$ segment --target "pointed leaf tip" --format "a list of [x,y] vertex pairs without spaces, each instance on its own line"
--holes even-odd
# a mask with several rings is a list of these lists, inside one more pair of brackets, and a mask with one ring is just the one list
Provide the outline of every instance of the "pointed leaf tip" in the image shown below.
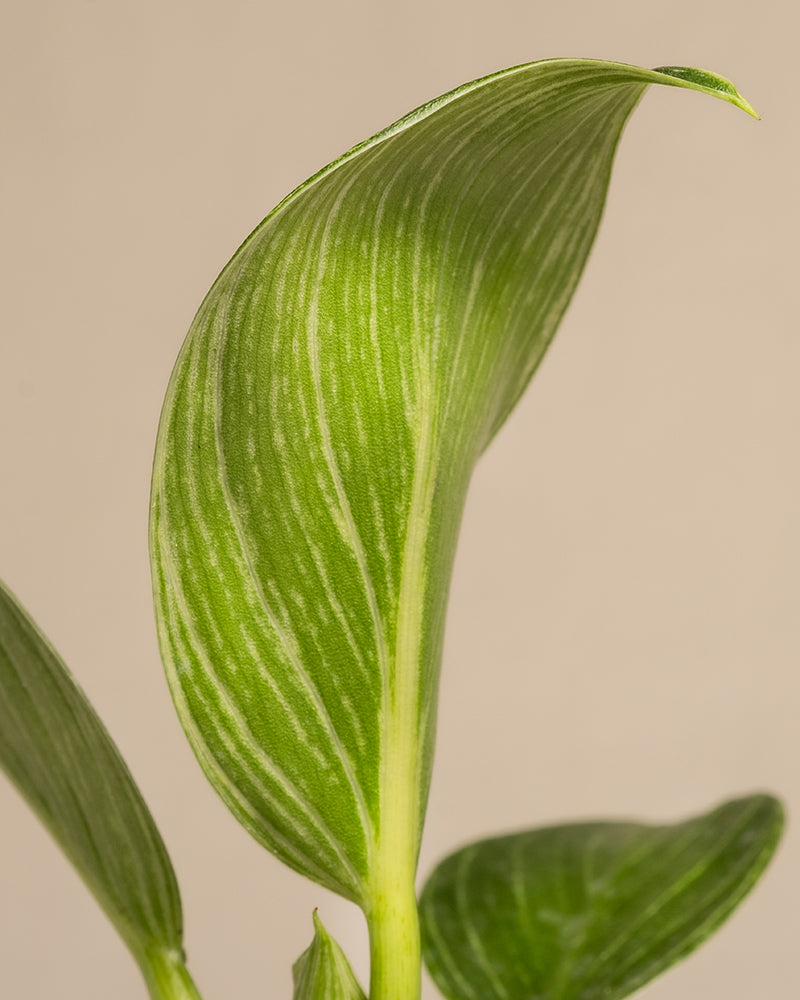
[[293,1000],[367,1000],[354,975],[347,959],[339,945],[327,932],[315,908],[312,914],[314,937],[310,946],[295,962],[292,970],[294,987]]
[[734,105],[760,121],[760,116],[750,104],[741,95],[732,83],[723,77],[705,70],[687,67],[664,66],[656,68],[654,72],[668,76],[690,85],[693,89],[697,89],[711,94]]

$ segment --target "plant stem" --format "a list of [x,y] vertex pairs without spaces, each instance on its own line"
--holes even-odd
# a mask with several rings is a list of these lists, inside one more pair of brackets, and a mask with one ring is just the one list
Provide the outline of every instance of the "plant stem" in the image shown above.
[[421,961],[418,911],[412,878],[405,886],[397,883],[377,895],[374,907],[368,916],[370,943],[370,983],[369,1000],[419,1000],[421,988]]
[[140,964],[152,1000],[202,1000],[200,995],[180,955],[158,951],[148,952]]

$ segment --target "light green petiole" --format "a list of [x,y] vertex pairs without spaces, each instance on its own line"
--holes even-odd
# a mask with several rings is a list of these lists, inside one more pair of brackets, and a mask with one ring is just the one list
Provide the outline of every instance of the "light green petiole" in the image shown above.
[[374,908],[368,916],[370,940],[370,1000],[419,1000],[421,988],[421,960],[419,922],[413,880],[409,883],[407,876],[392,872],[385,881],[385,888],[376,899]]
[[203,1000],[200,995],[180,955],[158,950],[149,953],[139,962],[152,1000]]

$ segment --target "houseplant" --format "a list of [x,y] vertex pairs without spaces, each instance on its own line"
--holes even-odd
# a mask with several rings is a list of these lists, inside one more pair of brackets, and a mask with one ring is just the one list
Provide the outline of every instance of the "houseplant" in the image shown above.
[[[616,143],[625,121],[648,83],[705,91],[751,112],[730,84],[708,73],[674,68],[646,71],[611,63],[556,59],[515,68],[469,84],[414,112],[321,171],[284,200],[238,251],[201,306],[173,375],[164,409],[154,472],[151,541],[160,641],[173,696],[189,740],[212,784],[249,831],[287,864],[362,906],[370,927],[372,1000],[417,996],[420,960],[415,871],[433,752],[438,672],[448,583],[461,511],[472,467],[516,402],[539,362],[569,300],[596,232]],[[757,794],[670,828],[608,823],[550,828],[483,842],[444,860],[429,879],[420,901],[425,959],[447,997],[624,996],[697,945],[732,909],[765,866],[780,833],[781,809],[771,797]],[[64,845],[132,949],[153,997],[197,996],[182,961],[180,906],[169,862],[148,813],[98,723],[30,621],[4,592],[5,765]],[[295,996],[362,996],[343,955],[316,918],[314,944],[295,967]]]

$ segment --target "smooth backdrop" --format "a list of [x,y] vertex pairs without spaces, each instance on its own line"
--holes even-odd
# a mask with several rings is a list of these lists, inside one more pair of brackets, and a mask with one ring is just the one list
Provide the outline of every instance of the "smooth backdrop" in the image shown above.
[[[241,830],[205,783],[175,720],[159,664],[151,608],[146,536],[150,463],[160,403],[174,359],[197,304],[239,242],[283,195],[326,162],[415,106],[467,80],[519,62],[560,55],[706,67],[731,77],[763,115],[761,123],[693,92],[650,91],[622,140],[604,222],[579,292],[528,395],[478,468],[464,521],[451,599],[442,687],[440,737],[420,872],[454,846],[479,835],[576,817],[681,818],[734,794],[772,788],[800,815],[798,655],[800,651],[798,232],[797,6],[788,0],[730,3],[713,0],[492,0],[249,2],[242,0],[3,0],[0,39],[0,570],[69,662],[128,759],[168,843],[183,890],[190,966],[206,1000],[290,997],[290,964],[309,942],[313,906],[366,974],[363,920],[353,908],[283,868]],[[0,777],[0,997],[133,1000],[144,997],[137,971],[95,904],[12,788]],[[643,992],[649,1000],[737,1000],[800,996],[800,832],[791,824],[780,854],[752,898],[707,947]]]

